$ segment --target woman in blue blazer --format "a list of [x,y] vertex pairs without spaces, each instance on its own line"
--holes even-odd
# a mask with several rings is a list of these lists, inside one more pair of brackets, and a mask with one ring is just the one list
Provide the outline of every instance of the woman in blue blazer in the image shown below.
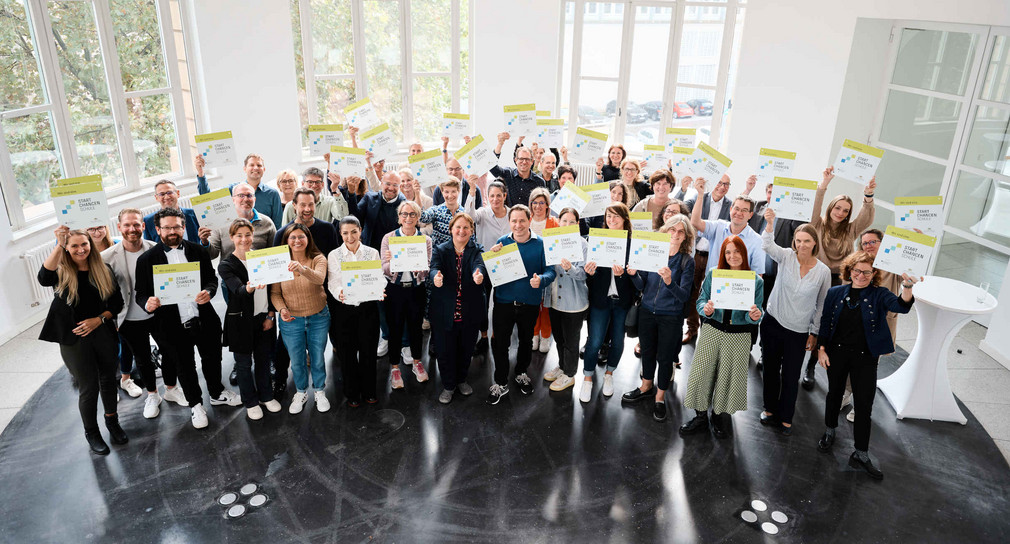
[[826,431],[818,443],[819,452],[829,453],[835,440],[835,431],[847,378],[851,379],[855,415],[854,430],[855,451],[850,455],[849,466],[865,470],[873,479],[883,479],[883,473],[873,464],[868,455],[871,410],[876,388],[878,358],[894,350],[889,327],[886,321],[887,312],[908,313],[914,301],[911,288],[916,281],[906,274],[902,274],[902,289],[900,298],[886,288],[879,286],[880,271],[872,267],[874,258],[865,252],[856,252],[843,261],[840,271],[843,281],[852,283],[831,288],[826,295],[819,331],[817,356],[819,364],[827,370],[829,381],[825,410]]

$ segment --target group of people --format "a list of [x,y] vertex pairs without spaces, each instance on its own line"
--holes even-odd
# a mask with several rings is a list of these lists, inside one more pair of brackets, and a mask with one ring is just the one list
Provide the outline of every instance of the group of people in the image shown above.
[[[776,218],[768,184],[764,201],[749,197],[758,180],[751,175],[742,194],[728,199],[730,180],[678,179],[664,164],[643,177],[644,165],[615,144],[596,164],[597,181],[611,182],[611,201],[601,216],[583,218],[575,207],[552,212],[549,205],[565,184],[577,182],[577,171],[568,163],[567,150],[515,146],[514,168],[495,166],[487,175],[464,177],[461,165],[448,154],[448,138],[443,143],[445,179],[429,194],[407,169],[388,170],[369,153],[363,176],[345,178],[316,168],[278,173],[275,189],[265,184],[263,158],[252,153],[243,162],[246,180],[229,185],[238,220],[219,230],[201,226],[193,210],[179,207],[179,190],[171,180],[157,182],[154,195],[162,209],[146,216],[132,207],[118,212],[120,239],[112,243],[105,226],[85,230],[55,229],[57,243],[37,277],[56,292],[40,339],[56,342],[79,389],[79,406],[90,448],[99,455],[110,452],[98,427],[96,409],[101,396],[110,438],[115,445],[128,442],[117,416],[118,387],[134,398],[146,393],[143,416],[157,418],[163,400],[189,407],[195,429],[209,424],[194,354],[197,350],[211,405],[244,406],[249,419],[258,420],[267,412],[301,413],[312,391],[316,411],[329,411],[325,357],[328,338],[342,373],[342,391],[349,408],[378,402],[378,358],[388,355],[390,388],[404,389],[403,365],[422,383],[430,379],[423,360],[423,330],[430,329],[429,354],[441,378],[440,403],[474,393],[467,374],[474,355],[489,355],[495,367],[486,403],[496,405],[515,387],[524,396],[535,391],[530,369],[534,353],[557,349],[558,365],[542,375],[552,392],[574,387],[582,356],[581,402],[591,402],[598,365],[604,365],[601,395],[614,395],[613,373],[620,362],[629,325],[637,332],[641,384],[620,397],[628,403],[650,400],[655,421],[667,420],[667,398],[684,343],[697,341],[685,392],[685,405],[697,414],[678,429],[682,437],[711,430],[718,439],[730,435],[730,414],[746,409],[750,352],[760,335],[764,401],[759,420],[789,436],[806,352],[827,371],[829,386],[820,451],[831,451],[841,407],[854,402],[855,448],[849,463],[882,478],[867,454],[878,357],[893,350],[896,315],[910,311],[914,278],[896,276],[871,267],[882,233],[872,228],[875,179],[866,186],[858,214],[850,197],[836,196],[821,213],[833,170],[825,169],[810,223]],[[581,260],[547,265],[542,232],[553,227],[578,226],[584,238],[592,227],[621,231],[631,239],[633,211],[652,213],[654,230],[671,235],[667,265],[654,273],[620,265],[597,266],[583,237]],[[163,305],[154,284],[154,265],[200,263],[200,292],[192,302]],[[715,308],[711,278],[715,269],[755,272],[754,302],[746,311]],[[357,261],[380,261],[387,282],[382,300],[359,302],[345,291],[344,266]],[[251,283],[247,253],[272,246],[288,246],[292,279],[269,285]],[[481,254],[515,244],[527,277],[493,286]],[[429,266],[422,270],[393,272],[391,247],[398,237],[424,237]],[[233,352],[235,393],[222,385],[222,346]],[[164,395],[158,389],[151,339],[160,347]],[[202,156],[195,157],[199,192],[209,192]],[[227,304],[223,322],[210,302],[220,288]],[[508,358],[516,328],[519,344],[514,367]],[[497,156],[512,135],[501,132],[495,150]],[[813,366],[808,366],[802,384],[813,386]],[[286,400],[289,367],[295,392]],[[587,342],[580,351],[583,322],[588,324]]]

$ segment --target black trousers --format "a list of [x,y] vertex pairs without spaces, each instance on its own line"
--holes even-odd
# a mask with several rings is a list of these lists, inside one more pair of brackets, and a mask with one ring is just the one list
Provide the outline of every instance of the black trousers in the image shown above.
[[[485,298],[488,303],[487,306],[490,306],[493,301],[493,287],[490,281],[482,283],[485,293]],[[489,332],[490,324],[489,312],[485,311],[481,319],[480,331],[484,332]]]
[[391,365],[398,365],[401,358],[400,353],[403,346],[403,334],[405,329],[409,337],[409,346],[412,358],[420,361],[422,354],[423,335],[422,326],[427,299],[426,290],[423,284],[405,287],[402,283],[388,283],[386,289],[386,297],[383,303],[389,329],[388,341],[389,351],[389,361]]
[[[700,316],[698,312],[696,303],[699,296],[701,287],[706,275],[706,269],[709,257],[709,253],[705,252],[696,252],[694,259],[695,260],[694,279],[690,298],[686,306],[686,318],[688,329],[687,336],[696,336],[700,327]],[[718,259],[718,248],[714,248],[715,255],[712,257]]]
[[[159,333],[154,326],[154,318],[140,321],[124,321],[119,329],[119,334],[123,343],[122,354],[129,352],[135,355],[136,365],[140,372],[141,377],[148,392],[154,393],[158,391],[155,373],[155,366],[151,356],[150,338],[153,336],[160,347],[164,344]],[[175,385],[177,380],[175,364],[167,364],[163,356],[162,375],[166,384]]]
[[344,396],[352,402],[377,398],[376,377],[376,356],[379,337],[379,327],[378,302],[371,301],[355,306],[338,303],[337,312],[331,314],[331,331],[335,331],[338,338],[337,349],[341,365]]
[[78,406],[85,431],[98,431],[97,408],[100,395],[106,413],[116,413],[118,400],[116,385],[118,361],[118,343],[114,326],[104,323],[87,336],[79,338],[75,345],[60,345],[60,350],[63,361],[78,385],[79,392]]
[[553,335],[556,343],[559,359],[559,365],[564,374],[573,378],[578,370],[579,360],[580,336],[586,312],[564,312],[551,308],[549,312]]
[[763,373],[764,411],[777,415],[782,422],[792,424],[799,384],[799,380],[805,355],[805,348],[808,334],[795,332],[785,328],[770,314],[766,313],[760,324],[763,365]]
[[243,405],[247,408],[251,408],[274,399],[271,385],[270,368],[271,355],[275,345],[276,325],[266,331],[262,330],[268,314],[264,313],[255,316],[255,324],[251,332],[253,340],[253,351],[249,353],[233,352],[239,389]]
[[492,352],[494,359],[494,381],[500,385],[507,385],[510,365],[508,354],[511,342],[512,331],[514,327],[518,327],[518,350],[515,371],[516,375],[526,373],[532,358],[532,340],[534,327],[539,313],[539,305],[531,305],[520,303],[495,301],[492,317],[493,338],[492,343]]
[[433,330],[432,335],[437,355],[437,367],[445,390],[455,390],[458,384],[466,382],[467,376],[479,330],[479,323],[465,320],[460,322],[454,322],[448,330]]
[[220,396],[224,389],[221,379],[222,360],[221,323],[216,314],[206,313],[197,318],[198,322],[189,328],[185,328],[182,323],[163,324],[162,331],[166,341],[162,345],[162,352],[175,362],[179,383],[182,387],[187,401],[191,407],[203,402],[203,394],[196,371],[194,348],[200,353],[202,370],[210,397],[215,398]]
[[641,346],[642,376],[646,379],[653,379],[658,364],[658,376],[656,380],[657,387],[664,391],[668,390],[673,379],[674,365],[679,359],[679,355],[682,345],[682,333],[684,317],[657,315],[649,311],[643,306],[639,310],[639,338]]
[[867,352],[835,346],[828,349],[829,365],[827,369],[829,389],[826,399],[825,414],[825,426],[832,428],[837,427],[842,398],[845,391],[847,379],[851,381],[853,406],[855,411],[854,432],[854,444],[856,450],[867,451],[871,428],[871,413],[876,391],[878,359]]

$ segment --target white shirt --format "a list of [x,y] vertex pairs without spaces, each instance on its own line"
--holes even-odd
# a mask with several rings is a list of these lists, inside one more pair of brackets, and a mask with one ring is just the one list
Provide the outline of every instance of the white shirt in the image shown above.
[[484,206],[471,212],[472,208],[472,199],[468,199],[466,207],[467,213],[470,213],[476,225],[476,237],[479,244],[486,250],[495,245],[500,237],[510,233],[510,227],[508,219],[507,208],[503,217],[497,218],[489,205]]
[[[184,323],[199,316],[198,305],[194,302],[188,303],[181,303],[177,305],[180,316],[181,323]],[[170,249],[166,253],[168,264],[183,264],[188,262],[185,257],[182,244],[178,248]]]
[[[257,315],[267,313],[269,309],[268,302],[268,288],[256,289],[253,293],[253,315]],[[248,272],[249,266],[246,260],[240,258],[240,260]]]
[[[703,216],[703,220],[707,220],[714,221],[719,219],[723,206],[727,200],[725,196],[717,202],[711,200],[711,195],[701,195],[701,196],[695,205],[702,204],[702,206],[704,202],[703,198],[708,198],[711,202],[709,212],[707,216]],[[703,236],[700,233],[696,242],[696,251],[710,251],[710,242]]]
[[[130,297],[127,308],[127,313],[124,319],[127,321],[143,321],[151,318],[155,315],[147,313],[136,301],[136,297]],[[137,263],[140,255],[144,253],[143,248],[136,252],[125,251],[124,254],[127,264],[127,281],[130,285],[134,285]]]
[[380,260],[379,251],[360,243],[358,250],[353,253],[348,250],[346,244],[344,244],[330,252],[327,258],[328,264],[328,284],[329,290],[333,297],[339,301],[342,290],[343,283],[341,279],[342,262]]
[[766,307],[769,314],[783,327],[794,332],[801,333],[816,334],[819,329],[825,296],[831,285],[831,276],[829,268],[821,261],[815,259],[815,266],[800,278],[800,267],[795,251],[791,249],[785,249],[774,243],[773,234],[766,231],[761,236],[764,251],[778,263],[777,277]]

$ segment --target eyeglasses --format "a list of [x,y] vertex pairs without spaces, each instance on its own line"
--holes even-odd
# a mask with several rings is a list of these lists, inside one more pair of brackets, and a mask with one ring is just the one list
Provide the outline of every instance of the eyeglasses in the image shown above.
[[297,181],[294,179],[281,179],[277,180],[278,185],[279,184],[284,183],[294,183]]
[[539,201],[535,201],[530,205],[533,207],[543,207],[547,205],[546,202],[545,202],[541,200],[537,200]]
[[86,231],[90,233],[94,232],[98,232],[106,229],[107,228],[103,226],[100,226],[96,227],[91,227],[86,229]]
[[626,168],[621,168],[621,171],[626,172],[638,172],[638,169],[633,167],[624,167]]
[[185,226],[171,226],[169,227],[163,226],[158,228],[158,230],[172,232],[181,232],[185,230]]
[[866,246],[872,246],[879,245],[881,241],[877,240],[868,240],[870,241],[865,241],[861,242],[861,246],[865,247]]
[[853,276],[860,276],[868,277],[872,276],[874,271],[872,269],[868,270],[852,269],[850,274]]
[[516,159],[516,162],[532,162],[533,159],[524,157],[521,157]]
[[324,181],[320,180],[306,180],[305,183],[307,185],[322,185]]
[[401,212],[397,215],[399,215],[399,217],[408,218],[415,218],[419,216],[416,212]]
[[729,187],[731,183],[727,182],[719,182],[715,185],[718,187]]
[[234,199],[235,198],[244,199],[253,199],[256,197],[252,194],[243,193],[239,193],[237,194],[233,194]]
[[155,197],[160,198],[167,197],[172,195],[176,195],[178,193],[175,191],[162,191],[164,192],[159,192],[155,193]]

